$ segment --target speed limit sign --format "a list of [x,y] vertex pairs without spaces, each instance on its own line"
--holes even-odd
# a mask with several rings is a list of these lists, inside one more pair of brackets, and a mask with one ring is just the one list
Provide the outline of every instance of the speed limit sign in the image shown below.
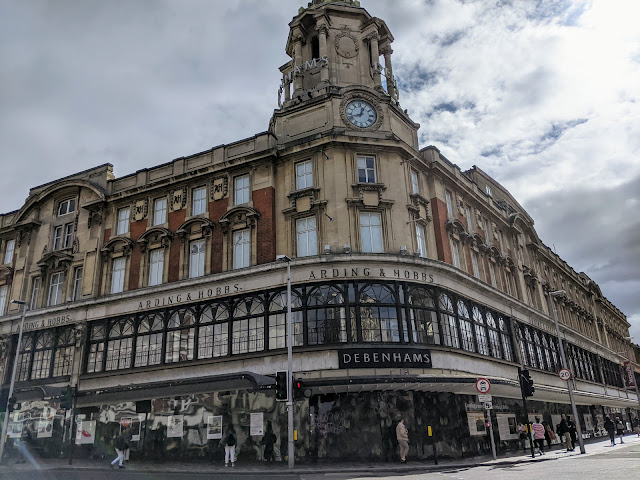
[[562,368],[558,373],[559,378],[565,381],[569,381],[571,379],[572,375],[570,370],[565,368]]

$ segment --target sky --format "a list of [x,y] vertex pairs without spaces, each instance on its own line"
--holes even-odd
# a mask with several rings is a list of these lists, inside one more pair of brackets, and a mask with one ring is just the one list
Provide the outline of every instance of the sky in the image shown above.
[[[539,237],[578,272],[583,271],[599,284],[605,296],[628,316],[635,343],[640,343],[640,43],[640,1],[634,0],[361,0],[361,4],[372,15],[384,19],[393,34],[393,69],[400,87],[400,104],[420,126],[420,146],[434,145],[463,171],[476,164],[507,188],[532,217]],[[20,209],[30,188],[108,161],[117,177],[265,131],[277,102],[280,66],[289,60],[284,51],[289,22],[306,0],[110,0],[0,0],[0,192],[0,213]]]

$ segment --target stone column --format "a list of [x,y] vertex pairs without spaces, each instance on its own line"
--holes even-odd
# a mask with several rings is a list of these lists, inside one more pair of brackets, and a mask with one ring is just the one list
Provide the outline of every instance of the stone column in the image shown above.
[[397,99],[397,93],[395,89],[393,78],[393,72],[391,60],[391,55],[393,51],[390,47],[386,47],[383,52],[385,60],[385,66],[387,82],[387,92],[392,98]]
[[[319,54],[321,58],[328,57],[327,40],[329,32],[327,27],[321,24],[318,28]],[[321,66],[321,73],[320,82],[323,86],[329,83],[329,66],[323,63]]]
[[293,38],[295,43],[294,48],[294,68],[293,72],[294,82],[294,96],[303,89],[302,80],[302,69],[303,65],[302,52],[302,45],[303,37],[299,34]]
[[383,91],[381,80],[381,66],[379,62],[379,37],[377,33],[373,33],[367,37],[370,43],[370,49],[372,64],[371,66],[373,70],[374,88],[379,91]]

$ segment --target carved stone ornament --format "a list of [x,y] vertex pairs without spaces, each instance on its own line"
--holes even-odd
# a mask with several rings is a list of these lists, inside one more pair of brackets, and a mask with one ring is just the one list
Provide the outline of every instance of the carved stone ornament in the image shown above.
[[251,227],[255,227],[257,220],[261,217],[258,211],[250,207],[236,207],[223,215],[219,221],[223,233],[227,234],[230,228],[236,226]]
[[144,252],[151,245],[155,245],[159,244],[163,248],[169,248],[173,235],[169,230],[161,227],[154,227],[143,234],[137,241],[141,251]]
[[[353,92],[345,95],[340,104],[340,115],[343,122],[346,125],[350,128],[360,131],[375,131],[379,129],[382,123],[384,116],[382,109],[374,96],[364,92]],[[351,123],[346,116],[346,108],[349,103],[357,98],[365,101],[372,105],[375,108],[377,116],[376,121],[370,127],[359,127]]]
[[141,200],[136,201],[133,208],[133,217],[135,221],[139,221],[147,217],[148,209],[148,199],[146,198]]
[[87,228],[90,229],[95,222],[98,226],[102,226],[103,212],[103,206],[97,207],[99,208],[89,210],[88,218],[87,223]]
[[228,179],[227,175],[222,177],[214,178],[212,182],[211,195],[211,199],[215,201],[223,199],[227,195],[228,191]]
[[72,242],[72,253],[74,254],[78,253],[79,249],[79,242],[77,237],[74,237],[74,238]]
[[170,201],[171,207],[171,211],[175,211],[180,210],[186,206],[187,198],[187,189],[185,185],[180,189],[178,189],[171,192]]
[[347,31],[342,31],[336,35],[335,42],[335,47],[336,51],[341,57],[346,58],[352,58],[357,56],[359,51],[359,41],[354,35]]
[[4,361],[8,356],[10,352],[11,348],[12,340],[11,336],[2,336],[4,337],[0,337],[0,363],[4,364]]
[[83,322],[75,324],[73,332],[74,338],[75,347],[79,349],[84,342],[86,338],[87,328],[87,324]]

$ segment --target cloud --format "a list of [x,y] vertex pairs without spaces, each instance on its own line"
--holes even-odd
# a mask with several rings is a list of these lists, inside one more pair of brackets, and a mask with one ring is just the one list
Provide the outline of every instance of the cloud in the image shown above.
[[[530,211],[544,243],[555,244],[561,256],[599,282],[605,294],[635,321],[640,317],[640,306],[632,299],[637,280],[631,267],[637,263],[637,199],[633,194],[640,171],[640,57],[640,3],[617,0],[401,0],[390,2],[367,0],[361,3],[371,14],[385,20],[394,36],[393,69],[399,83],[401,104],[421,127],[419,134],[421,146],[436,144],[447,158],[464,169],[476,164],[503,184]],[[277,102],[279,67],[289,60],[284,51],[289,22],[306,0],[245,0],[241,2],[181,1],[58,1],[0,2],[0,111],[0,159],[2,163],[0,212],[20,208],[29,188],[105,162],[114,163],[117,176],[264,132]]]

